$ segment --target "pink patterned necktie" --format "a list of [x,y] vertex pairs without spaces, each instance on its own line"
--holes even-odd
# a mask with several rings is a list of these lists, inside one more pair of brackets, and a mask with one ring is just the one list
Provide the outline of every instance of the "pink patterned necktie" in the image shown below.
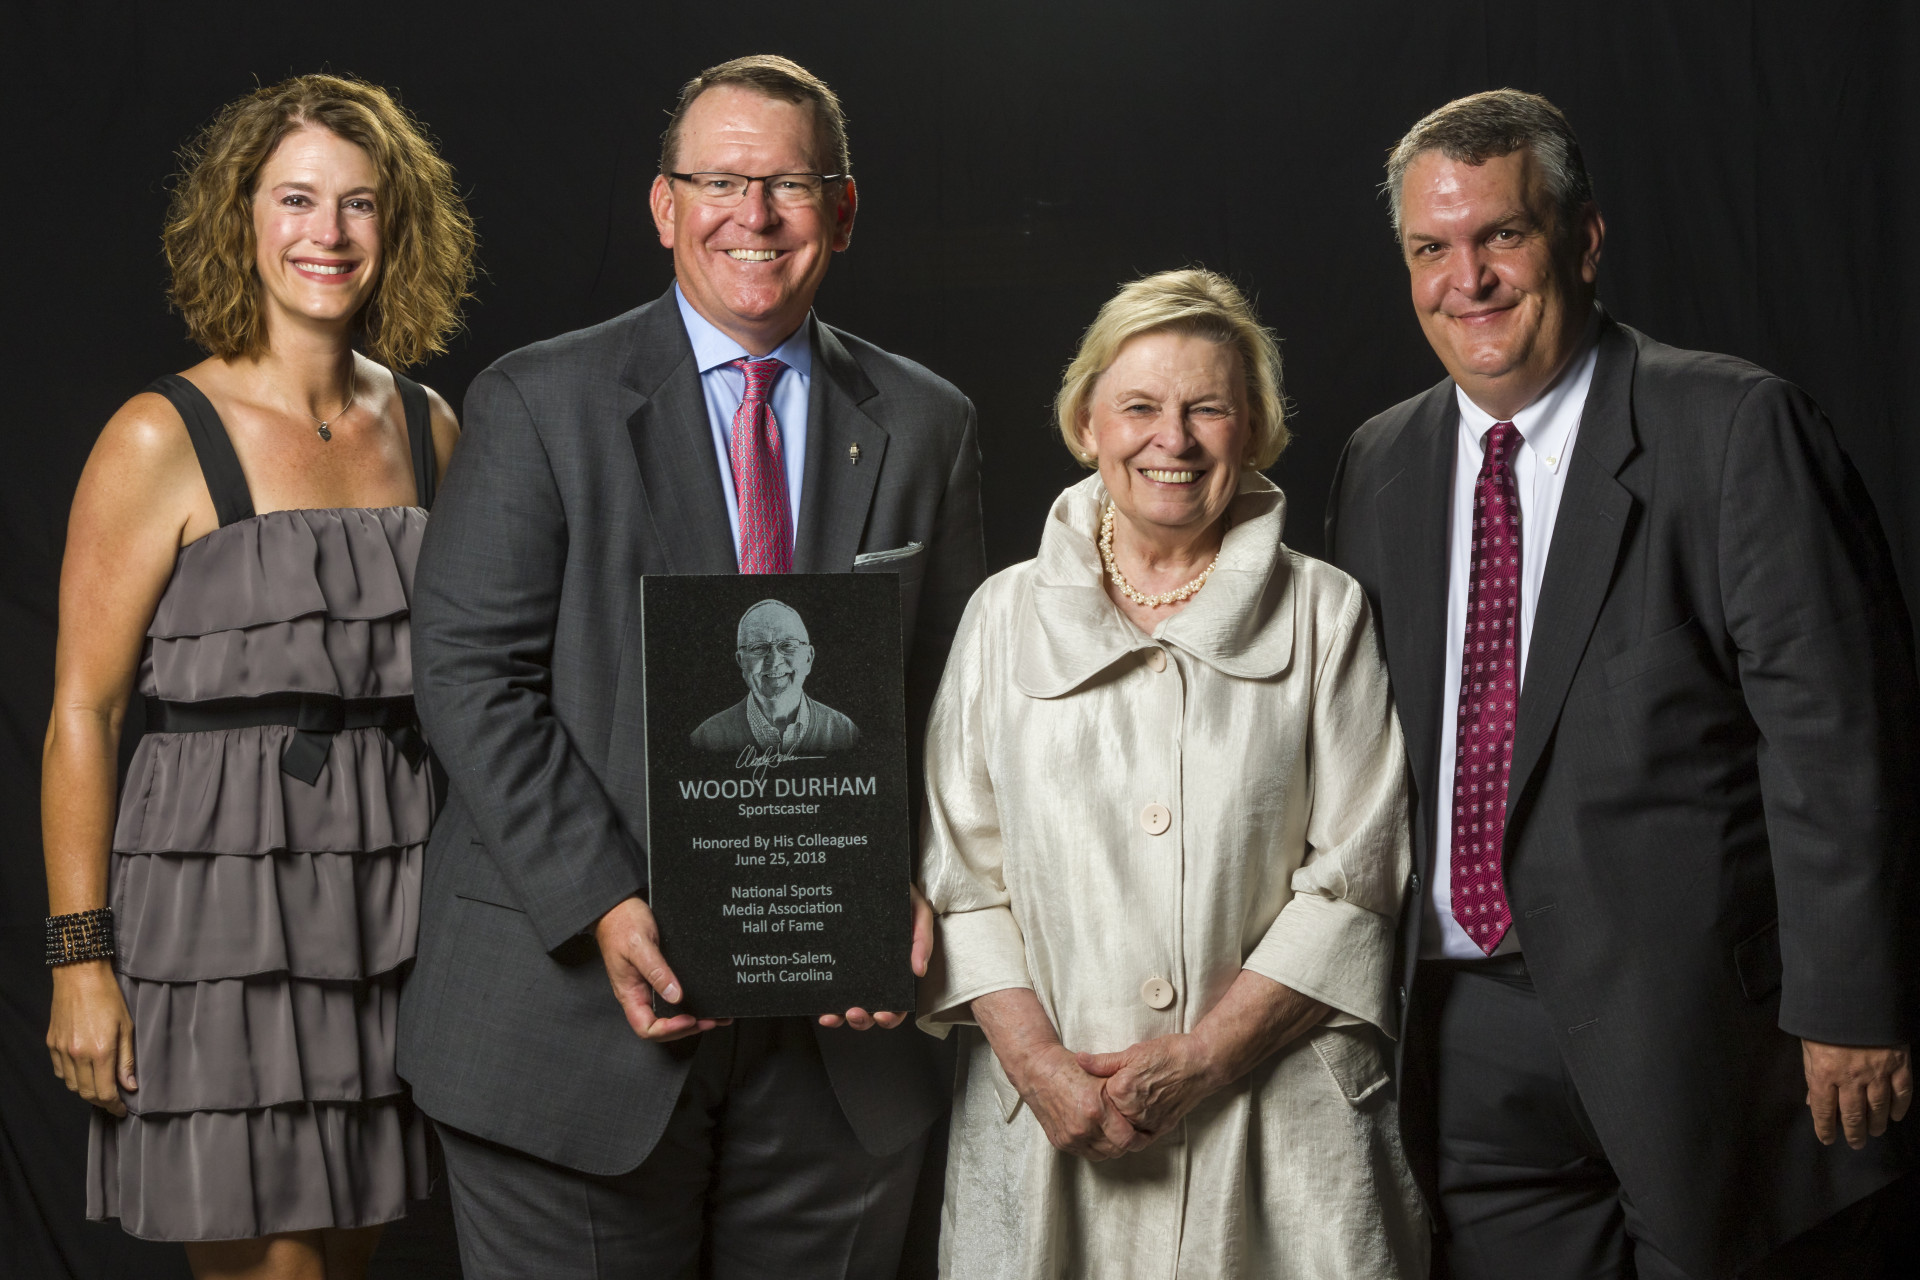
[[1518,698],[1518,639],[1521,559],[1521,513],[1511,456],[1522,439],[1511,422],[1499,422],[1487,433],[1483,463],[1475,485],[1472,566],[1462,660],[1456,748],[1451,859],[1451,910],[1456,920],[1481,951],[1491,956],[1511,927],[1512,917],[1501,871],[1508,782]]
[[742,574],[790,573],[794,538],[780,428],[767,398],[786,365],[771,357],[759,359],[741,358],[730,363],[745,376],[745,394],[733,418],[729,448],[739,519],[739,569]]

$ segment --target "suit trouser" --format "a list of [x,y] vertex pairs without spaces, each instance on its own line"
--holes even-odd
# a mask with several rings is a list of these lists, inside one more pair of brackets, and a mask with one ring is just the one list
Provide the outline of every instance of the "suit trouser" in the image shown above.
[[[1440,1231],[1434,1274],[1446,1280],[1689,1280],[1689,1275],[1661,1251],[1618,1182],[1558,1049],[1521,955],[1482,961],[1421,963],[1410,1021],[1402,1114],[1409,1150],[1428,1187],[1438,1186]],[[1902,1202],[1915,1199],[1916,1181],[1911,1175],[1792,1241],[1742,1276],[1804,1280],[1877,1278],[1891,1260],[1889,1230]]]
[[723,1280],[893,1277],[895,1273],[927,1137],[885,1156],[872,1156],[856,1140],[827,1076],[810,1023],[802,1018],[745,1020],[701,1035],[681,1096],[657,1146],[635,1170],[605,1177],[557,1166],[440,1124],[464,1272],[468,1280],[538,1276],[545,1280],[614,1280],[713,1276]]

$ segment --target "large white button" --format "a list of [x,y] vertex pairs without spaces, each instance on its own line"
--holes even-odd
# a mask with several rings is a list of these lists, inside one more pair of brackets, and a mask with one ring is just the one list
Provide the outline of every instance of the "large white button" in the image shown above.
[[1164,979],[1152,978],[1143,983],[1140,989],[1141,998],[1151,1009],[1164,1010],[1174,1002],[1175,994],[1172,985]]
[[1156,672],[1163,672],[1169,664],[1165,650],[1156,648],[1149,651],[1147,661],[1152,670]]
[[1145,806],[1141,813],[1140,821],[1143,828],[1148,834],[1156,836],[1166,833],[1171,824],[1171,812],[1166,806],[1156,803]]

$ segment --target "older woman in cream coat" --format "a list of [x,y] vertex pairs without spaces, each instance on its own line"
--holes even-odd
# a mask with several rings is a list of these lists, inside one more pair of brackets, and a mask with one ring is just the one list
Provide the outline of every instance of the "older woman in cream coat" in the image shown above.
[[956,1277],[1424,1277],[1428,1230],[1402,1154],[1386,1070],[1394,923],[1409,870],[1403,747],[1363,592],[1346,576],[1283,545],[1284,496],[1258,473],[1284,446],[1277,348],[1237,289],[1212,273],[1182,270],[1135,282],[1110,301],[1086,336],[1059,398],[1068,447],[1098,472],[1061,495],[1047,519],[1037,557],[991,578],[970,602],[936,702],[926,750],[929,802],[922,881],[942,928],[920,1004],[928,1031],[971,1023],[962,1047],[944,1218],[941,1274]]

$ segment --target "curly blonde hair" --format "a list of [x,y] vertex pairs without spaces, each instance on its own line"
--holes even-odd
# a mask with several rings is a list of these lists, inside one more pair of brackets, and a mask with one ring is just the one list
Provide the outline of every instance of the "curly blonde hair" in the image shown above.
[[259,355],[267,345],[259,298],[252,199],[263,164],[287,135],[306,125],[322,127],[366,151],[377,174],[382,267],[373,296],[354,318],[369,356],[395,367],[414,365],[446,350],[447,339],[460,328],[460,304],[472,296],[475,241],[474,224],[455,185],[452,169],[436,152],[420,124],[386,90],[348,77],[316,74],[293,77],[230,104],[185,148],[162,239],[172,278],[170,300],[186,321],[191,338],[213,356],[228,359]]
[[1242,359],[1251,424],[1249,455],[1243,465],[1262,471],[1276,461],[1290,440],[1278,343],[1272,332],[1263,326],[1247,297],[1226,277],[1199,267],[1152,274],[1126,284],[1102,308],[1083,336],[1078,352],[1066,370],[1055,404],[1058,429],[1070,452],[1086,467],[1095,463],[1081,445],[1079,433],[1096,383],[1129,340],[1154,331],[1192,334],[1235,348]]

